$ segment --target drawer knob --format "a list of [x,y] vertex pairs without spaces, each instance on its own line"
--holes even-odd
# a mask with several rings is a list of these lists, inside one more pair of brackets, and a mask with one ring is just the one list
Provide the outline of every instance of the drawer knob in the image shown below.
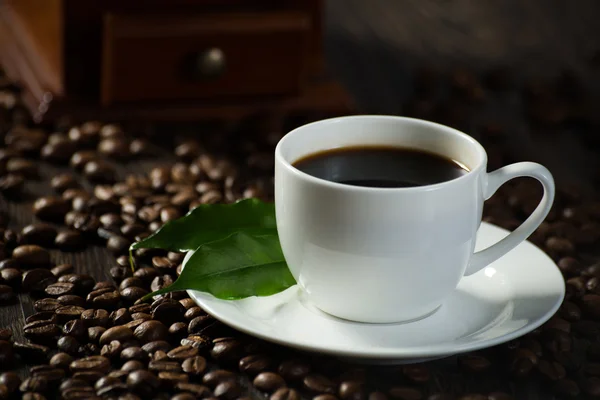
[[224,52],[218,48],[210,48],[197,55],[195,62],[196,75],[200,78],[213,78],[222,74],[226,68],[226,58]]

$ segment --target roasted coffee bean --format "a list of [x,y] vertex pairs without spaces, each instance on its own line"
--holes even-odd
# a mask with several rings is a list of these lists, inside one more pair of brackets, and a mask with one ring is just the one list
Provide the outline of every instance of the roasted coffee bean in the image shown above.
[[354,381],[345,381],[340,383],[339,390],[339,397],[343,400],[366,400],[366,394],[362,383]]
[[[423,395],[421,391],[415,388],[404,386],[396,386],[391,388],[390,388],[388,392],[390,397],[401,400],[419,400],[423,398]],[[484,398],[480,400],[485,400],[485,398]],[[475,400],[477,399],[472,399]]]
[[7,304],[15,300],[15,294],[11,286],[5,285],[0,284],[0,304]]
[[198,355],[198,349],[194,347],[183,345],[175,348],[168,352],[168,357],[173,360],[181,362],[188,358],[194,357]]
[[229,362],[233,361],[237,362],[243,354],[243,346],[241,342],[234,338],[229,338],[220,338],[213,340],[213,348],[211,351],[211,356],[219,362]]
[[178,362],[174,361],[165,360],[161,360],[157,361],[155,360],[149,362],[148,367],[149,370],[155,372],[166,371],[181,372],[182,370],[181,366]]
[[151,313],[151,305],[147,303],[140,303],[130,306],[128,309],[131,314],[138,313]]
[[233,380],[223,382],[219,383],[215,388],[214,393],[216,397],[225,399],[232,400],[240,396],[242,392],[242,388],[237,382]]
[[26,244],[30,244],[42,246],[47,246],[53,244],[57,233],[56,229],[50,225],[43,223],[36,223],[28,225],[22,229],[21,233],[22,243]]
[[75,306],[61,306],[55,310],[56,317],[58,322],[63,324],[71,320],[80,318],[82,314],[85,310],[83,307]]
[[127,377],[126,383],[129,388],[130,389],[140,394],[150,395],[158,389],[160,385],[160,381],[157,376],[150,372],[145,370],[137,369],[139,370],[132,371]]
[[127,223],[123,225],[122,225],[120,229],[121,232],[123,236],[127,238],[132,239],[136,238],[136,236],[141,234],[146,231],[146,227],[144,225],[137,223]]
[[122,371],[130,372],[142,369],[145,369],[146,367],[141,361],[135,360],[129,360],[124,363],[121,368]]
[[188,297],[183,299],[182,299],[179,301],[184,307],[187,310],[191,309],[192,307],[196,307],[196,304],[194,300]]
[[73,293],[75,285],[71,283],[65,282],[57,282],[47,286],[44,291],[48,296],[52,296],[57,297],[65,295],[69,295]]
[[[135,330],[137,327],[138,326],[146,320],[144,319],[135,319],[123,325],[133,330]],[[133,314],[132,317],[133,318],[136,314]]]
[[90,161],[97,160],[99,156],[95,151],[77,151],[71,156],[70,161],[70,165],[77,170],[82,170],[85,165]]
[[125,326],[116,326],[108,329],[102,334],[99,340],[99,343],[101,346],[109,343],[113,341],[125,342],[133,337],[133,331]]
[[87,295],[92,289],[95,284],[95,280],[91,276],[87,275],[77,274],[70,274],[61,276],[58,280],[60,282],[66,282],[71,283],[75,285],[74,289],[76,294],[83,296]]
[[187,336],[187,332],[188,328],[187,324],[182,322],[176,322],[169,327],[168,331],[170,336],[173,341],[177,342]]
[[45,392],[48,387],[48,381],[43,377],[36,377],[32,376],[24,380],[20,385],[19,390],[23,392]]
[[107,310],[101,309],[88,309],[83,311],[81,315],[81,319],[85,322],[86,326],[90,327],[91,326],[100,326],[107,327],[110,320],[110,315]]
[[108,240],[106,245],[107,249],[113,253],[114,255],[118,255],[127,254],[131,242],[123,237],[116,235],[112,235]]
[[162,351],[167,352],[171,350],[171,346],[169,342],[162,340],[158,340],[156,341],[148,342],[142,346],[142,350],[143,350],[149,354],[153,354],[157,351],[161,350]]
[[103,289],[108,289],[115,290],[116,288],[112,282],[108,281],[98,281],[94,286],[92,289],[93,291]]
[[75,189],[81,187],[77,181],[71,174],[65,173],[54,176],[51,180],[51,186],[56,192],[61,193],[68,189]]
[[272,359],[265,355],[261,354],[254,354],[242,358],[239,362],[239,370],[244,373],[248,374],[252,376],[256,375],[270,368],[272,364]]
[[529,358],[515,358],[510,365],[510,371],[514,376],[519,377],[524,377],[528,375],[532,369],[534,365]]
[[[144,322],[143,321],[151,320],[152,318],[153,317],[149,314],[139,312],[141,313],[135,313],[131,315],[133,320],[142,320],[142,322],[140,322],[140,324]],[[138,325],[136,325],[136,329]]]
[[191,335],[183,339],[181,339],[180,344],[184,346],[191,346],[195,348],[199,351],[203,351],[205,349],[209,348],[212,343],[210,339],[206,336],[200,335]]
[[90,292],[86,299],[87,303],[95,307],[111,310],[111,309],[115,309],[119,302],[121,296],[118,291],[110,288],[105,288]]
[[118,340],[115,340],[103,345],[100,352],[100,355],[112,359],[116,359],[120,354],[123,349],[121,344]]
[[21,383],[21,378],[14,372],[4,372],[4,373],[0,374],[0,384],[4,385],[7,389],[8,393],[14,393],[19,387]]
[[180,372],[170,371],[158,371],[158,377],[161,382],[164,386],[171,387],[175,386],[178,383],[188,383],[189,379],[188,375]]
[[152,291],[156,291],[162,289],[163,289],[169,286],[174,282],[172,277],[169,275],[161,275],[163,276],[158,276],[154,278],[150,286],[150,290]]
[[590,294],[583,296],[582,300],[584,313],[585,313],[595,319],[600,318],[600,295],[595,295]]
[[571,338],[568,333],[562,330],[554,329],[548,329],[543,332],[544,342],[545,347],[554,353],[559,352],[567,352],[571,350]]
[[74,267],[70,264],[60,264],[51,269],[51,272],[57,277],[68,274],[72,274],[74,271]]
[[86,381],[90,384],[92,384],[103,376],[103,372],[94,370],[91,370],[87,371],[83,371],[75,372],[73,375],[74,378],[81,379]]
[[562,396],[566,398],[577,398],[581,392],[579,386],[573,381],[569,379],[561,379],[555,383],[554,388],[553,386],[554,391],[557,395]]
[[165,206],[167,207],[163,207],[160,211],[160,218],[161,222],[166,223],[173,220],[180,218],[182,215],[180,211],[176,208],[172,206]]
[[548,361],[543,359],[539,361],[537,366],[540,373],[547,378],[553,381],[556,381],[565,378],[566,372],[564,368],[558,363],[553,361]]
[[62,352],[58,353],[57,353],[50,359],[49,364],[50,365],[54,367],[64,369],[68,369],[69,365],[73,361],[73,357],[66,353]]
[[208,386],[213,388],[217,386],[219,383],[230,380],[236,380],[236,375],[232,372],[226,370],[218,369],[219,370],[214,370],[207,373],[203,376],[203,383]]
[[202,308],[195,306],[190,308],[185,312],[184,317],[187,320],[191,320],[199,316],[207,315]]
[[57,343],[57,347],[60,351],[65,352],[72,355],[77,355],[80,351],[81,343],[75,338],[71,336],[63,336],[58,339]]
[[83,172],[87,179],[94,183],[111,183],[115,181],[116,172],[114,168],[109,164],[101,160],[90,160],[84,165]]
[[531,350],[524,348],[520,348],[516,350],[512,353],[512,357],[516,359],[517,358],[527,358],[530,360],[533,365],[537,365],[538,361],[538,356]]
[[70,211],[70,203],[60,197],[52,196],[37,198],[33,205],[33,211],[36,216],[41,219],[46,220],[59,222],[64,220],[65,214]]
[[9,328],[0,328],[0,340],[3,340],[7,341],[11,339],[12,337],[12,330]]
[[8,285],[15,289],[19,288],[21,284],[22,279],[22,275],[21,271],[15,268],[7,268],[0,270],[0,281],[4,281]]
[[[27,343],[15,342],[13,345],[14,350],[22,359],[35,360],[39,361],[43,360],[47,360],[50,352],[50,348],[49,347],[32,343]],[[2,352],[0,350],[0,355]]]
[[87,328],[85,324],[82,320],[78,319],[73,320],[69,321],[64,325],[63,330],[64,335],[72,336],[79,340],[83,340],[87,339],[88,331],[87,333]]
[[168,302],[164,302],[155,307],[152,311],[152,315],[153,319],[158,320],[162,322],[166,325],[170,325],[173,323],[183,321],[184,319],[185,308],[177,301],[170,301]]
[[303,378],[303,384],[304,388],[312,392],[317,393],[323,393],[334,394],[336,391],[336,386],[331,380],[326,377],[322,375],[316,374],[309,374]]
[[30,368],[29,373],[34,377],[41,377],[51,384],[53,384],[64,379],[65,375],[65,371],[59,368],[54,367],[49,365],[38,365]]
[[135,286],[131,286],[124,289],[120,291],[120,297],[125,301],[131,304],[132,303],[149,293],[147,290],[140,287]]
[[261,372],[255,377],[253,381],[253,385],[258,389],[262,391],[271,393],[282,387],[286,386],[284,379],[279,375],[275,373],[271,372]]
[[110,275],[116,283],[120,283],[123,280],[127,278],[132,276],[131,269],[127,267],[117,266],[110,268],[109,275],[110,273]]
[[58,233],[55,240],[55,246],[63,251],[75,251],[81,249],[85,247],[85,243],[81,233],[71,230],[66,230]]
[[57,279],[48,269],[36,268],[26,271],[22,274],[22,279],[21,286],[24,291],[37,292],[41,292],[49,285],[56,282]]
[[106,373],[110,368],[110,361],[108,358],[101,356],[91,356],[76,360],[71,363],[69,367],[72,372],[89,371],[96,371]]
[[86,306],[85,305],[85,300],[81,297],[76,295],[72,295],[71,294],[67,295],[63,295],[58,297],[57,300],[60,304],[65,306],[70,305],[82,307]]
[[30,340],[37,343],[46,343],[60,334],[60,329],[53,321],[49,320],[43,320],[27,323],[23,328],[24,335]]
[[158,321],[150,320],[151,321],[146,321],[138,326],[134,332],[134,337],[144,343],[161,340],[164,340],[168,338],[168,330],[166,326],[162,323]]
[[286,388],[288,387],[284,387],[279,389],[274,393],[270,396],[270,400],[300,400],[301,398],[300,394],[294,389]]
[[[4,270],[5,269],[18,269],[19,265],[15,260],[11,258],[8,258],[1,261],[0,262],[0,271]],[[2,234],[0,234],[0,241],[2,241]],[[4,240],[5,247],[7,247],[6,240]],[[5,231],[5,235],[6,233],[8,231]]]
[[[137,277],[141,279],[147,285],[149,285],[153,279],[157,276],[157,271],[155,268],[147,267],[141,267],[143,268],[138,268],[134,273],[134,277]],[[141,249],[139,250],[143,250],[145,249]]]
[[99,153],[106,156],[110,158],[119,159],[126,159],[129,155],[129,145],[128,141],[122,138],[107,138],[100,141],[97,149]]
[[167,273],[171,271],[175,268],[176,264],[171,261],[166,257],[162,257],[156,256],[152,258],[152,265],[156,268],[163,273]]
[[148,354],[139,347],[128,347],[123,349],[120,355],[120,359],[123,361],[134,360],[142,361],[143,362],[147,360],[148,358]]
[[110,313],[110,319],[113,325],[123,325],[132,320],[131,316],[129,312],[126,308],[121,308],[117,310]]
[[7,174],[0,177],[0,192],[8,196],[15,196],[21,193],[23,189],[25,183],[25,179],[22,175],[18,174]]
[[129,287],[142,287],[146,286],[142,279],[137,277],[126,277],[120,284],[118,289],[123,290]]
[[582,357],[578,354],[570,352],[564,351],[562,352],[558,352],[553,354],[554,359],[558,362],[565,368],[567,372],[573,372],[571,373],[577,372],[581,369],[583,361]]
[[54,312],[50,311],[46,311],[42,312],[38,312],[33,314],[29,316],[25,319],[25,323],[28,324],[32,322],[39,321],[49,321],[54,322],[56,318]]
[[17,262],[20,267],[25,268],[37,268],[48,267],[50,263],[50,255],[47,250],[37,245],[24,245],[16,247],[13,251],[12,258]]
[[[214,322],[213,318],[207,315],[206,315],[196,317],[190,321],[188,328],[188,332],[191,336],[191,334],[196,334],[200,333],[209,325]],[[236,351],[235,348],[233,351]],[[234,345],[230,345],[230,347]],[[233,350],[226,350],[231,351]],[[220,351],[223,349],[219,350]]]
[[34,179],[38,177],[38,170],[35,162],[21,158],[15,157],[10,159],[6,163],[6,171],[9,173],[21,175],[26,178],[30,178]]
[[9,341],[5,340],[0,340],[0,365],[11,365],[14,361],[14,351],[13,346]]
[[310,364],[302,360],[298,359],[293,359],[291,360],[285,361],[280,364],[278,370],[279,374],[284,377],[284,379],[291,381],[297,381],[301,380],[308,375],[311,371]]

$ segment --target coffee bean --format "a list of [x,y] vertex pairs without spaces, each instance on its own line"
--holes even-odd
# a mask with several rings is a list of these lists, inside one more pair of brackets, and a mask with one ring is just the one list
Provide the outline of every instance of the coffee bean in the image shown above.
[[77,295],[83,296],[87,295],[92,289],[95,284],[95,280],[91,276],[87,275],[79,274],[69,274],[61,276],[58,280],[60,282],[66,282],[74,284],[75,286],[74,290]]
[[185,312],[184,317],[187,320],[191,320],[199,316],[202,316],[207,315],[202,308],[195,306],[190,308]]
[[21,378],[14,372],[5,372],[0,375],[0,384],[4,385],[7,389],[8,394],[14,393],[19,387],[21,383]]
[[319,393],[327,393],[332,394],[336,392],[336,385],[330,380],[326,377],[322,375],[316,374],[309,374],[303,378],[303,384],[304,388],[312,392]]
[[109,343],[103,345],[100,351],[100,355],[101,355],[110,359],[115,359],[119,356],[123,349],[123,348],[120,342],[116,340],[114,340]]
[[[13,345],[14,350],[22,359],[35,360],[41,361],[42,360],[47,360],[50,352],[50,348],[46,346],[41,345],[32,343],[27,343],[15,342]],[[2,352],[0,349],[0,355]],[[2,348],[1,344],[0,348]]]
[[168,330],[166,326],[158,321],[150,320],[144,322],[137,327],[134,332],[134,336],[139,340],[144,343],[155,341],[159,341],[167,339],[168,335]]
[[130,241],[120,236],[116,235],[112,235],[108,240],[106,245],[107,249],[115,255],[127,254],[129,247],[131,243]]
[[41,292],[49,285],[56,282],[56,278],[48,269],[36,268],[27,271],[22,275],[22,279],[21,286],[24,291],[37,292]]
[[258,389],[265,392],[273,392],[282,387],[286,386],[284,379],[278,374],[271,372],[261,372],[255,377],[253,381],[253,385]]
[[20,267],[25,268],[37,268],[48,267],[50,263],[50,256],[47,250],[37,245],[24,245],[16,247],[13,251],[12,258],[18,263]]
[[128,141],[122,138],[108,138],[100,141],[97,149],[99,153],[106,156],[110,158],[119,159],[126,159],[129,155],[129,145]]
[[74,271],[74,267],[70,264],[61,264],[51,269],[51,272],[57,277],[68,274],[72,274]]
[[595,319],[600,318],[600,295],[593,295],[590,294],[583,296],[582,300],[583,304],[583,311],[588,315]]
[[289,381],[298,381],[304,379],[311,371],[311,366],[306,362],[302,360],[298,359],[294,359],[285,361],[280,364],[278,370],[279,374],[285,379]]
[[140,287],[135,286],[131,286],[124,289],[120,291],[120,297],[125,301],[131,304],[132,303],[149,293],[147,290]]
[[7,304],[15,300],[15,295],[13,290],[11,286],[5,285],[0,284],[0,304]]
[[40,219],[59,222],[64,220],[65,214],[70,211],[70,203],[60,197],[54,196],[45,196],[37,199],[33,205],[33,213]]
[[227,399],[228,400],[232,400],[240,396],[242,391],[241,387],[236,381],[232,380],[228,380],[220,383],[215,387],[214,391],[214,395],[219,398]]
[[220,338],[213,340],[213,348],[211,351],[211,355],[216,361],[225,363],[233,361],[237,362],[241,358],[243,351],[243,344],[236,339],[232,338]]
[[154,360],[149,362],[148,367],[149,370],[155,372],[165,371],[180,372],[182,371],[181,365],[175,361],[171,361],[167,360]]
[[6,163],[6,172],[14,174],[21,175],[26,178],[34,179],[38,177],[38,171],[36,163],[32,161],[21,158],[15,157],[10,159]]
[[53,322],[56,320],[55,315],[52,311],[46,311],[42,312],[38,312],[33,314],[29,316],[25,319],[25,324],[29,324],[33,322],[40,321],[48,321]]
[[54,324],[54,322],[50,320],[42,320],[28,323],[23,328],[24,335],[30,340],[37,343],[48,343],[52,339],[56,337],[60,334],[60,328]]
[[39,365],[31,367],[29,371],[32,377],[41,377],[45,379],[51,386],[58,382],[63,380],[65,376],[65,371],[59,368],[54,367],[50,365]]
[[108,358],[101,356],[91,356],[76,360],[71,363],[69,367],[71,372],[92,371],[96,371],[104,373],[108,372],[110,368],[110,361]]
[[[147,267],[141,267],[143,268],[138,268],[134,273],[134,277],[140,278],[145,284],[145,285],[149,285],[153,279],[157,276],[157,271],[155,268]],[[138,249],[141,250],[146,250],[144,249]],[[153,309],[155,308],[154,306]]]
[[58,322],[63,324],[71,320],[80,318],[82,314],[85,310],[83,307],[68,305],[70,306],[62,306],[56,309],[55,312]]
[[57,282],[47,286],[44,291],[48,295],[57,297],[65,295],[69,295],[73,293],[75,285],[71,283],[65,282]]
[[132,347],[128,347],[123,349],[120,355],[120,359],[123,361],[134,360],[142,361],[142,362],[147,360],[149,355],[145,352],[139,347],[134,346]]
[[72,355],[77,355],[80,351],[81,343],[75,338],[71,336],[63,336],[58,339],[57,343],[57,347],[60,351],[65,352]]
[[90,292],[86,299],[87,303],[93,306],[98,308],[109,309],[114,309],[118,304],[120,299],[120,295],[118,291],[111,288],[105,288]]
[[198,349],[194,347],[190,346],[183,345],[173,349],[168,352],[168,357],[173,360],[181,362],[188,358],[194,357],[198,355]]
[[58,353],[57,353],[50,359],[49,364],[50,365],[57,368],[66,369],[68,368],[73,359],[69,354],[62,352]]
[[48,386],[48,381],[43,377],[29,377],[22,382],[19,388],[20,391],[25,392],[43,392],[47,390]]
[[60,304],[65,306],[70,305],[82,307],[86,306],[85,305],[85,301],[82,297],[75,295],[62,295],[57,298],[57,300]]
[[198,307],[197,306],[194,300],[188,297],[183,299],[182,298],[179,302],[183,305],[186,310],[188,310],[194,307]]
[[155,277],[152,282],[150,286],[151,291],[157,291],[161,289],[163,289],[169,286],[174,282],[173,278],[169,275],[164,275]]
[[0,365],[11,365],[14,361],[14,352],[13,345],[8,341],[4,340],[0,340]]
[[141,278],[137,277],[126,277],[120,284],[118,289],[123,290],[129,287],[144,287],[145,285]]
[[50,225],[43,223],[36,223],[28,225],[22,229],[21,233],[22,243],[26,244],[30,244],[42,246],[47,246],[53,244],[57,233],[56,229]]
[[160,384],[160,380],[151,372],[139,369],[131,372],[127,377],[126,383],[129,388],[135,392],[144,395],[150,395],[159,388]]
[[465,368],[470,371],[476,372],[483,371],[487,370],[491,365],[490,361],[486,358],[478,355],[473,354],[469,354],[459,358],[460,364]]
[[211,343],[212,343],[210,339],[206,336],[200,335],[191,335],[183,339],[181,339],[180,344],[186,346],[191,346],[195,348],[199,351],[202,351],[210,347]]
[[177,301],[165,301],[154,307],[152,311],[152,315],[153,319],[161,321],[164,325],[170,325],[173,323],[183,321],[184,319],[185,308]]
[[563,379],[556,382],[553,388],[555,393],[560,396],[567,398],[577,398],[580,393],[580,389],[578,385],[573,381],[569,379]]
[[555,353],[558,352],[567,352],[571,350],[571,339],[567,332],[554,328],[546,329],[543,334],[544,340],[544,345],[551,351]]
[[149,314],[139,312],[141,313],[135,313],[131,315],[134,321],[141,320],[139,324],[136,325],[136,328],[144,322],[152,319],[152,316]]
[[163,207],[160,211],[160,218],[161,222],[166,223],[173,220],[180,218],[182,215],[180,211],[176,208],[172,206],[165,206],[167,207]]
[[83,171],[87,179],[95,183],[111,183],[115,181],[116,172],[114,168],[109,164],[101,160],[90,160],[84,165]]
[[12,337],[12,330],[9,328],[0,328],[0,340],[2,340],[9,341]]
[[[369,395],[368,400],[388,400],[388,396],[385,393],[376,391],[375,392],[371,392]],[[445,400],[442,398],[438,398],[440,399],[430,397],[428,400]],[[431,396],[436,396],[435,394]]]
[[214,388],[220,383],[225,381],[232,380],[236,379],[236,375],[230,371],[219,369],[206,373],[203,377],[203,383],[210,387]]
[[81,233],[71,230],[66,230],[58,233],[55,240],[55,244],[60,250],[65,251],[74,251],[79,250],[85,247],[85,243]]
[[107,327],[110,320],[110,314],[106,310],[102,309],[87,309],[82,312],[81,318],[88,327],[93,326],[99,326],[103,327]]
[[322,394],[314,397],[313,396],[313,400],[337,400],[339,399],[335,396],[330,394]]
[[21,285],[22,277],[21,271],[15,268],[6,268],[1,270],[0,271],[0,281],[4,280],[3,281],[14,289],[18,289]]
[[239,362],[239,370],[242,372],[252,376],[256,375],[270,368],[272,364],[272,359],[265,355],[261,354],[254,354],[242,358]]
[[270,397],[270,400],[300,400],[301,398],[300,394],[294,389],[283,387],[274,392]]
[[115,341],[123,342],[127,341],[133,337],[133,331],[125,326],[116,326],[108,329],[102,334],[99,340],[99,343],[101,346],[109,343]]

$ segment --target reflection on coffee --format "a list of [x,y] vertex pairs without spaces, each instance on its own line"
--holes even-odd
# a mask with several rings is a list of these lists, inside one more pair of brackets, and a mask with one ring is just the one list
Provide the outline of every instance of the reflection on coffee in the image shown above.
[[466,174],[469,170],[456,161],[436,154],[415,149],[383,146],[360,146],[356,147],[347,147],[323,151],[311,154],[300,159],[293,163],[294,167],[312,176],[334,182],[357,186],[388,188],[415,187],[434,184],[451,180]]

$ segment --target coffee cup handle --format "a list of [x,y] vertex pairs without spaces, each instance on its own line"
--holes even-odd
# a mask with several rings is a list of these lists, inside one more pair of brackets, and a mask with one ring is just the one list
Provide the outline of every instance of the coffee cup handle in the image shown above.
[[542,184],[544,193],[540,202],[531,215],[516,229],[503,239],[491,246],[483,250],[474,253],[464,275],[468,276],[477,272],[504,255],[526,239],[534,232],[547,216],[552,206],[555,194],[555,186],[553,178],[548,169],[539,164],[531,162],[521,162],[506,166],[485,175],[483,188],[485,200],[489,199],[497,190],[500,186],[512,179],[520,177],[531,177],[536,179]]

